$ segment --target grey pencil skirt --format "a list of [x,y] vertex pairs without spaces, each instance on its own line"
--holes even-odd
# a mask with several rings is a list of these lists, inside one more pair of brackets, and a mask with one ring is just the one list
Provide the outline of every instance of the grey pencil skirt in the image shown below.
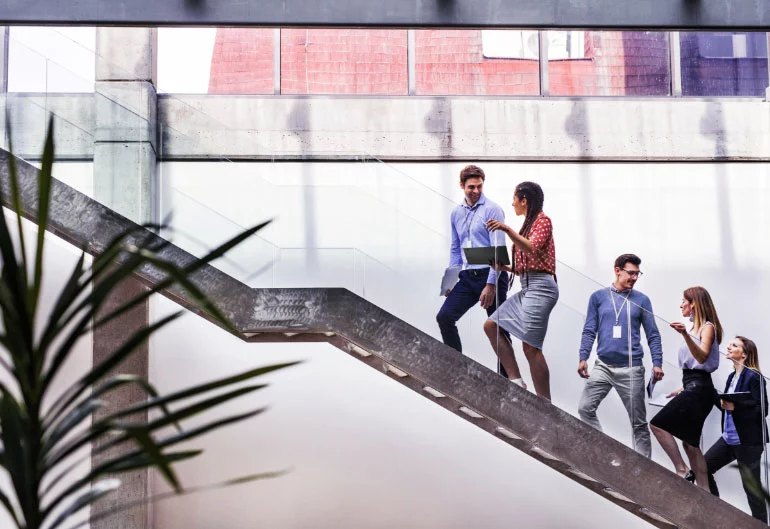
[[525,343],[542,350],[545,336],[547,331],[549,316],[559,297],[559,292],[557,284],[553,275],[541,272],[530,272],[520,277],[521,290],[506,300],[489,318],[513,336]]

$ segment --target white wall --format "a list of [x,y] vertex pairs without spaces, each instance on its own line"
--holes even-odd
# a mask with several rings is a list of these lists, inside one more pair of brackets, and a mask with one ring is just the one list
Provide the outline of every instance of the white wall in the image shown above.
[[[327,522],[337,527],[380,526],[461,527],[488,516],[491,526],[509,524],[517,512],[498,514],[500,509],[527,509],[521,518],[536,527],[561,526],[594,527],[597,508],[619,511],[607,517],[607,528],[631,524],[621,512],[561,478],[471,427],[396,387],[325,346],[244,345],[191,317],[153,342],[152,378],[159,386],[176,386],[183,381],[174,367],[183,357],[194,370],[233,370],[244,363],[269,361],[278,350],[281,356],[313,358],[309,363],[275,378],[276,426],[267,415],[211,441],[212,451],[236,440],[259,448],[258,468],[295,467],[292,476],[230,492],[227,510],[219,507],[223,495],[218,494],[157,506],[158,528],[202,527],[207,507],[219,515],[244,510],[229,523],[244,527],[269,511],[273,526],[298,527]],[[555,403],[574,414],[583,382],[575,373],[580,332],[589,293],[611,282],[614,257],[629,251],[642,256],[645,275],[636,286],[651,297],[664,339],[667,378],[659,393],[676,388],[681,380],[675,358],[680,339],[666,324],[680,318],[678,308],[683,288],[703,284],[713,295],[728,338],[739,333],[755,339],[766,364],[770,338],[761,305],[770,292],[764,271],[770,266],[769,236],[770,176],[767,164],[656,163],[650,164],[486,163],[488,196],[502,205],[516,228],[521,219],[511,219],[510,195],[521,180],[539,181],[546,193],[545,210],[554,220],[561,299],[553,314],[545,351],[551,368]],[[276,219],[259,240],[221,267],[256,286],[345,286],[438,338],[434,317],[442,301],[435,292],[448,255],[448,213],[461,196],[456,177],[463,164],[249,163],[163,163],[163,207],[174,211],[179,244],[195,247],[191,240],[227,234],[270,217]],[[483,311],[475,308],[460,324],[466,354],[492,368],[494,356],[482,333]],[[607,432],[630,443],[628,424],[618,398],[611,394],[599,412]],[[744,509],[748,509],[735,469],[717,475],[724,497]],[[224,454],[187,470],[194,481],[207,481],[227,466],[239,470]],[[552,485],[579,504],[591,503],[584,520],[565,502],[555,513],[548,498]],[[720,426],[714,413],[703,438],[707,448],[715,440]],[[724,364],[715,380],[720,386],[729,368]],[[371,517],[371,509],[387,505],[387,512]],[[448,518],[415,519],[416,512]],[[669,467],[656,445],[654,457]],[[257,496],[261,506],[248,518]],[[448,451],[435,459],[438,444]],[[535,518],[548,511],[549,523]],[[541,492],[528,498],[526,490]]]

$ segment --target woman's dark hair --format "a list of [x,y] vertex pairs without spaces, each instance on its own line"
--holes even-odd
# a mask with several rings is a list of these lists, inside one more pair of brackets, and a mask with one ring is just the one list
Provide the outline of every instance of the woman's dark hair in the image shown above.
[[519,234],[525,237],[529,234],[535,219],[539,213],[543,210],[544,198],[544,194],[541,186],[533,182],[525,181],[517,185],[513,194],[520,200],[527,199],[527,213],[523,224],[519,232]]

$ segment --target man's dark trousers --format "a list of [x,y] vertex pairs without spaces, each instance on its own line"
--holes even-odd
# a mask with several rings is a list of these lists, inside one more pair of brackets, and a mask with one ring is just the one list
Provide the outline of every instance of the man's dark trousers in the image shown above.
[[[481,268],[479,269],[468,269],[460,272],[458,282],[447,297],[436,318],[442,335],[442,339],[444,343],[462,353],[462,345],[456,323],[469,309],[478,304],[481,293],[487,283],[490,268]],[[493,304],[486,310],[489,316],[506,300],[508,287],[508,272],[500,272],[498,275],[496,291],[497,299],[497,304]],[[502,334],[510,342],[510,335],[504,330]],[[498,371],[505,376],[503,367],[498,364]]]

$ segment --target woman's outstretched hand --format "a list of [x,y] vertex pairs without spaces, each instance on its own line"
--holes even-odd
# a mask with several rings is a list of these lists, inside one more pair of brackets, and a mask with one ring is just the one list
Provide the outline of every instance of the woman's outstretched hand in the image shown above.
[[672,322],[674,323],[670,323],[670,327],[681,334],[685,335],[687,332],[686,328],[684,324],[680,322]]
[[501,230],[507,233],[509,228],[506,224],[498,220],[491,219],[487,221],[486,226],[489,231]]

